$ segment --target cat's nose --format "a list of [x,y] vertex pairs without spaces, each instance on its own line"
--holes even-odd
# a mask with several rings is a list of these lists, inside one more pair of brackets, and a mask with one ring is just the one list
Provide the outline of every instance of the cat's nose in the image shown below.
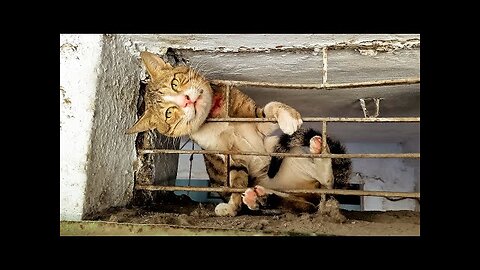
[[191,104],[195,104],[196,99],[191,99],[190,96],[186,95],[185,94],[184,102],[184,106],[182,107],[186,107],[190,105]]

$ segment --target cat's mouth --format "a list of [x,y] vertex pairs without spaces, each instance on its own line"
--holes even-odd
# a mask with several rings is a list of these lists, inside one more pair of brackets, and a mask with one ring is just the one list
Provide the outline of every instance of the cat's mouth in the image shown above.
[[206,97],[205,96],[205,91],[201,91],[199,96],[189,104],[191,114],[190,121],[199,117],[202,118],[205,113],[206,110],[208,115],[208,113],[210,108],[207,109],[209,106],[207,99],[208,99],[208,93]]
[[208,89],[196,88],[191,88],[184,92],[184,95],[180,95],[176,97],[176,102],[184,111],[186,120],[189,122],[193,121],[196,122],[198,121],[203,122],[208,115],[210,111],[211,107],[211,95]]
[[196,100],[194,101],[193,105],[194,111],[195,109],[195,114],[197,114],[197,111],[200,110],[201,105],[203,100],[203,94],[200,94]]

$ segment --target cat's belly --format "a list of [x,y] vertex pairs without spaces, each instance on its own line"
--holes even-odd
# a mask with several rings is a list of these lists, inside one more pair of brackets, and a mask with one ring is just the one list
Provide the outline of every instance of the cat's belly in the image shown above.
[[[287,189],[310,189],[317,188],[321,182],[314,178],[304,171],[306,169],[304,165],[300,168],[292,166],[288,162],[287,158],[282,165],[282,167],[273,179],[267,178],[260,180],[258,184],[267,188],[276,189],[276,188]],[[307,168],[311,170],[313,168]]]
[[[278,172],[273,179],[263,179],[260,183],[260,185],[273,189],[277,188],[296,189],[310,189],[317,188],[320,184],[327,187],[333,180],[333,173],[331,165],[331,159],[292,158],[285,158]],[[291,150],[290,153],[305,153],[300,146]]]

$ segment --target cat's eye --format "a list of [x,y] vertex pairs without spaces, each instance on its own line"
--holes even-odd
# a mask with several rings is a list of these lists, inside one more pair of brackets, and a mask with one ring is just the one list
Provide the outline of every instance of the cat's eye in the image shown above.
[[167,109],[165,113],[165,117],[168,119],[171,118],[173,112],[173,108],[175,107],[171,107]]
[[173,90],[177,91],[179,85],[179,81],[177,79],[173,79],[171,83],[171,86]]

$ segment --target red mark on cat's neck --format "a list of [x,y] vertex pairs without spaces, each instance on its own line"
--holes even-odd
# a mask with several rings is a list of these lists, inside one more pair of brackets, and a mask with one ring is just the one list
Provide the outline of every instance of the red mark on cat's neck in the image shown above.
[[209,114],[209,117],[214,118],[219,117],[222,111],[223,102],[222,95],[220,94],[215,94],[212,99],[212,107]]

